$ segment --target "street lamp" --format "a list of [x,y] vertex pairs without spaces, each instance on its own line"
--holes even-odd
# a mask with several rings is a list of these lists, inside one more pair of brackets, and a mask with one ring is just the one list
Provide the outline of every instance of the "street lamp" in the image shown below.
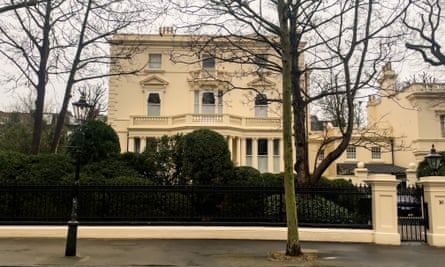
[[431,171],[431,175],[435,176],[438,175],[438,170],[440,166],[441,162],[441,155],[437,153],[436,152],[434,145],[435,144],[433,144],[429,154],[426,156],[425,157]]
[[[78,219],[78,201],[80,182],[80,165],[81,145],[76,148],[76,158],[75,181],[73,187],[72,207],[70,220],[68,222],[68,230],[66,243],[65,256],[76,256],[77,239]],[[79,130],[82,135],[82,123],[89,117],[92,110],[94,106],[86,101],[86,97],[84,93],[82,93],[80,99],[76,102],[72,103],[73,107],[74,117],[76,120],[80,122],[80,126]]]

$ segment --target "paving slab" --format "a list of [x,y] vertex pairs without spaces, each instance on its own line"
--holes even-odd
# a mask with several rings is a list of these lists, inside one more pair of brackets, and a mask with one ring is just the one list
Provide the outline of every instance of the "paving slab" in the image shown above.
[[47,266],[58,267],[65,266],[106,267],[119,266],[137,267],[146,266],[197,267],[201,266],[218,267],[276,267],[280,266],[293,267],[297,266],[312,267],[341,267],[345,266],[360,267],[368,267],[385,266],[392,267],[429,266],[434,267],[445,266],[445,249],[430,247],[423,243],[407,243],[400,246],[387,246],[368,244],[301,242],[304,250],[318,253],[320,259],[312,262],[278,261],[271,261],[268,257],[269,253],[284,250],[285,241],[261,240],[216,240],[206,239],[202,240],[149,239],[79,239],[77,245],[78,257],[64,257],[65,239],[59,238],[0,238],[0,267],[12,266],[16,267],[23,266]]

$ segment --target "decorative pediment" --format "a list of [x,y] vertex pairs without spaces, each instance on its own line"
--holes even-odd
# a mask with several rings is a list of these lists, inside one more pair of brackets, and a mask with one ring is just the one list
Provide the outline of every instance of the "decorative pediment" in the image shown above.
[[187,80],[192,90],[196,90],[198,88],[203,88],[210,89],[210,88],[223,90],[229,88],[229,83],[225,75],[226,73],[222,71],[197,70],[189,72],[190,76]]
[[274,88],[276,85],[277,84],[263,77],[261,77],[256,79],[255,79],[249,82],[247,85],[250,87],[261,89],[267,89]]
[[144,89],[151,89],[151,90],[155,89],[159,90],[160,89],[165,89],[169,83],[163,79],[155,75],[151,75],[153,76],[150,76],[141,81],[140,80],[140,84],[143,88]]

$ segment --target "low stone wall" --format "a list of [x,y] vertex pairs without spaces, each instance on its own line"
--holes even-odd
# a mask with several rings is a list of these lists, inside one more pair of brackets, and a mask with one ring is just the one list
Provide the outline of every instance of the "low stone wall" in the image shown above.
[[[220,227],[210,226],[206,227],[196,226],[129,226],[122,227],[93,226],[80,226],[78,232],[79,238],[99,238],[122,239],[234,239],[257,240],[287,240],[287,228],[283,227]],[[301,241],[349,242],[360,243],[374,243],[374,230],[338,229],[314,228],[300,228],[299,231]],[[18,238],[22,237],[33,238],[66,238],[67,230],[67,226],[0,226],[0,238]]]

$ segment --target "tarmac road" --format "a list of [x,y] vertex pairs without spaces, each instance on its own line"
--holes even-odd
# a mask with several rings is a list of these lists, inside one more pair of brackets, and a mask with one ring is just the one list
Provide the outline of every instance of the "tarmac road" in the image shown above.
[[66,266],[86,266],[90,267],[103,266],[132,266],[193,267],[207,266],[212,267],[267,267],[284,266],[288,267],[303,266],[310,266],[341,267],[345,266],[362,267],[374,267],[378,266],[399,267],[421,266],[426,267],[438,267],[445,266],[445,248],[430,247],[423,243],[404,243],[400,246],[388,246],[368,244],[334,243],[302,242],[302,246],[305,251],[317,252],[319,259],[312,262],[278,261],[271,261],[268,257],[268,253],[285,250],[285,241],[240,240],[151,239],[89,239],[83,238],[79,240],[77,245],[78,257],[64,257],[65,239],[61,238],[0,238],[0,266],[49,266],[53,267]]

